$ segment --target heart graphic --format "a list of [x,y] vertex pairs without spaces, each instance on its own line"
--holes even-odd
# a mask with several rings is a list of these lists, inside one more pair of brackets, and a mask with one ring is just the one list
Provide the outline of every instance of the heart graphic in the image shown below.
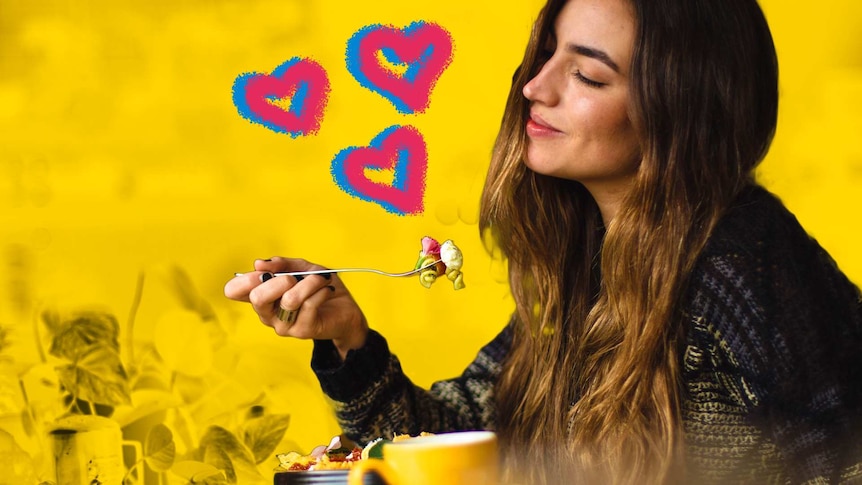
[[348,70],[362,86],[381,95],[390,101],[400,113],[411,114],[424,111],[429,105],[431,92],[438,79],[451,62],[453,53],[453,40],[448,31],[436,24],[417,20],[403,29],[376,24],[361,28],[348,40],[346,56]]
[[[367,147],[351,147],[341,150],[333,160],[331,169],[335,182],[342,190],[355,197],[381,205],[384,209],[397,215],[420,214],[424,209],[425,178],[428,164],[426,144],[420,132],[415,127],[394,125],[379,133]],[[391,185],[376,181],[368,177],[366,170],[379,171],[392,171],[393,177]]]
[[[293,137],[314,134],[319,130],[327,102],[330,89],[330,83],[325,69],[314,61],[306,58],[293,57],[274,69],[271,74],[255,73],[246,73],[237,77],[233,85],[233,101],[241,116],[255,123],[259,123],[276,132],[288,134]],[[284,102],[289,99],[289,104]]]

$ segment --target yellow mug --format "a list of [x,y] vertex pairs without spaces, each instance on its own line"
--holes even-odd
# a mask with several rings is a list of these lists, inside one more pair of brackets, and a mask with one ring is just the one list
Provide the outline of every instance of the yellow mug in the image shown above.
[[467,431],[438,434],[407,439],[383,445],[383,459],[363,459],[353,466],[348,476],[348,485],[362,485],[364,476],[371,471],[378,473],[388,485],[497,485],[499,477],[498,466],[497,437],[492,431]]
[[121,428],[117,422],[105,417],[94,415],[72,415],[56,420],[49,429],[49,436],[52,447],[53,457],[51,464],[56,485],[77,485],[95,483],[118,485],[122,484],[125,473],[125,466],[123,458],[123,447],[130,446],[135,450],[134,461],[142,454],[140,443],[123,440]]

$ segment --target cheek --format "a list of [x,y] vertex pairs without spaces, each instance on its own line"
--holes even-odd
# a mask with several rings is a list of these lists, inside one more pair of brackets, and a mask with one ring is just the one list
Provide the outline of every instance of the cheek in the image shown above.
[[631,130],[631,125],[628,119],[628,114],[624,107],[615,102],[611,103],[604,100],[599,100],[587,97],[583,97],[570,105],[570,119],[574,129],[574,133],[581,138],[597,141],[605,140],[618,137],[624,133]]
[[629,153],[633,152],[638,153],[640,152],[639,142],[632,124],[625,109],[619,108],[613,110],[609,110],[604,113],[602,120],[596,124],[602,126],[609,139],[616,145],[618,149]]
[[641,157],[640,143],[626,110],[620,107],[604,107],[606,108],[591,119],[589,131],[590,136],[599,148],[602,158],[615,168],[612,170],[628,172],[635,170]]
[[621,148],[625,147],[631,157],[635,157],[640,158],[641,151],[640,142],[635,130],[628,117],[625,117],[618,126],[619,129],[617,138],[618,137]]

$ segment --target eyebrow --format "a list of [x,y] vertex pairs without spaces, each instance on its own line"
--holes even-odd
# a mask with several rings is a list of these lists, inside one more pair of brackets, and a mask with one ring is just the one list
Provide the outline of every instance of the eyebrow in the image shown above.
[[620,72],[619,66],[612,60],[608,54],[601,50],[594,48],[576,44],[566,44],[565,51],[572,53],[577,54],[596,59],[605,64],[617,72]]

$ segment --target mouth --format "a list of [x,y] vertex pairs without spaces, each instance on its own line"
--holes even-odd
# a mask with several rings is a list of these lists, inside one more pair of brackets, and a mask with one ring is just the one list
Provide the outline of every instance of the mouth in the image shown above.
[[535,112],[531,112],[529,118],[526,123],[526,129],[527,133],[531,138],[544,137],[562,133],[563,132],[545,120]]

